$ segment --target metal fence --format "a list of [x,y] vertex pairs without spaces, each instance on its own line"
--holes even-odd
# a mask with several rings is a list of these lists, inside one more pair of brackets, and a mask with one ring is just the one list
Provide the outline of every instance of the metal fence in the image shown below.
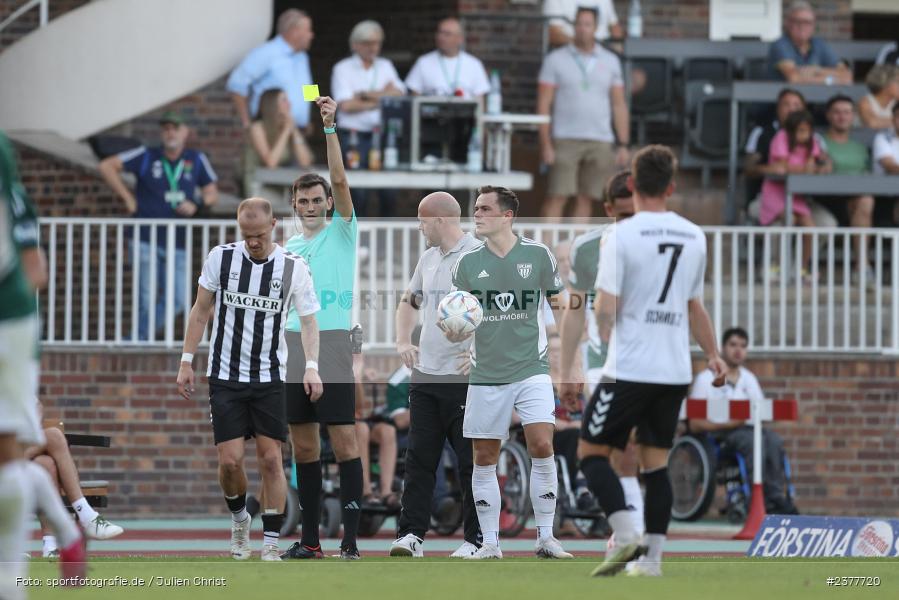
[[[709,248],[705,301],[717,331],[738,324],[750,331],[752,349],[759,351],[802,352],[899,353],[899,229],[705,227]],[[40,297],[45,345],[134,346],[179,347],[202,264],[210,248],[241,237],[234,220],[156,220],[48,218],[41,221],[42,242],[47,249],[51,281]],[[368,350],[393,348],[395,306],[425,245],[415,220],[360,221],[353,319],[364,326]],[[553,247],[586,230],[587,225],[520,223],[517,231]],[[293,221],[283,221],[275,236],[281,241],[297,232]],[[140,335],[140,288],[145,289],[146,337]]]

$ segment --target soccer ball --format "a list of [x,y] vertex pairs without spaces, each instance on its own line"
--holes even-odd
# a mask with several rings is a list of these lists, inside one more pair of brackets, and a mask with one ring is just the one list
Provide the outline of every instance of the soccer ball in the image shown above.
[[481,323],[483,316],[483,310],[477,298],[468,292],[462,291],[454,291],[446,295],[440,302],[438,306],[439,319],[445,330],[461,335],[473,332]]

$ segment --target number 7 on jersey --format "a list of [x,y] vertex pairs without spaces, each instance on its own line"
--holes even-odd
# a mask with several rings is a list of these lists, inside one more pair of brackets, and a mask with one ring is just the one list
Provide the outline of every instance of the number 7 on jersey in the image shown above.
[[660,243],[658,246],[658,253],[661,254],[665,253],[669,248],[673,250],[664,286],[658,301],[659,304],[663,304],[666,299],[680,255],[683,249],[683,244],[669,243]]

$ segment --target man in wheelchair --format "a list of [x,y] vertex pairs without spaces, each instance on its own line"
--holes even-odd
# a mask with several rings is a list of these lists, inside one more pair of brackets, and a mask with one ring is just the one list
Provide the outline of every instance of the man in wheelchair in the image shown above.
[[[749,421],[729,419],[729,400],[760,400],[764,397],[758,381],[754,374],[743,366],[747,357],[748,333],[739,326],[725,331],[722,338],[722,356],[728,368],[725,385],[719,388],[712,386],[713,374],[705,369],[696,376],[689,397],[693,399],[705,399],[707,403],[707,419],[688,419],[688,431],[693,434],[705,434],[709,443],[718,443],[721,452],[710,451],[709,456],[713,462],[717,456],[740,455],[745,461],[751,482],[753,463],[753,428]],[[787,490],[788,484],[785,469],[785,455],[782,438],[771,430],[763,429],[762,441],[763,471],[763,483],[766,511],[773,514],[799,514]],[[712,465],[711,472],[717,469]]]

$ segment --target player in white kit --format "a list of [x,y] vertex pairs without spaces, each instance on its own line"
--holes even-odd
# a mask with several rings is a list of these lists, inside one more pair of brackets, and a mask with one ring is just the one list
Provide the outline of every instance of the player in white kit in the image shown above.
[[[616,544],[592,575],[613,575],[646,551],[647,557],[628,573],[636,575],[660,575],[661,554],[669,522],[673,496],[667,469],[667,455],[673,440],[680,406],[692,377],[690,338],[691,331],[703,349],[716,378],[727,370],[718,353],[714,329],[702,301],[706,255],[706,237],[699,227],[667,209],[666,202],[674,190],[676,159],[668,148],[655,145],[644,148],[633,158],[631,182],[637,215],[617,225],[603,238],[597,280],[596,310],[600,338],[610,346],[600,382],[585,410],[578,455],[590,488],[602,506],[615,533]],[[645,542],[640,540],[628,513],[622,487],[608,460],[612,448],[624,449],[634,426],[640,447],[640,460],[646,492],[644,515],[646,529]]]

